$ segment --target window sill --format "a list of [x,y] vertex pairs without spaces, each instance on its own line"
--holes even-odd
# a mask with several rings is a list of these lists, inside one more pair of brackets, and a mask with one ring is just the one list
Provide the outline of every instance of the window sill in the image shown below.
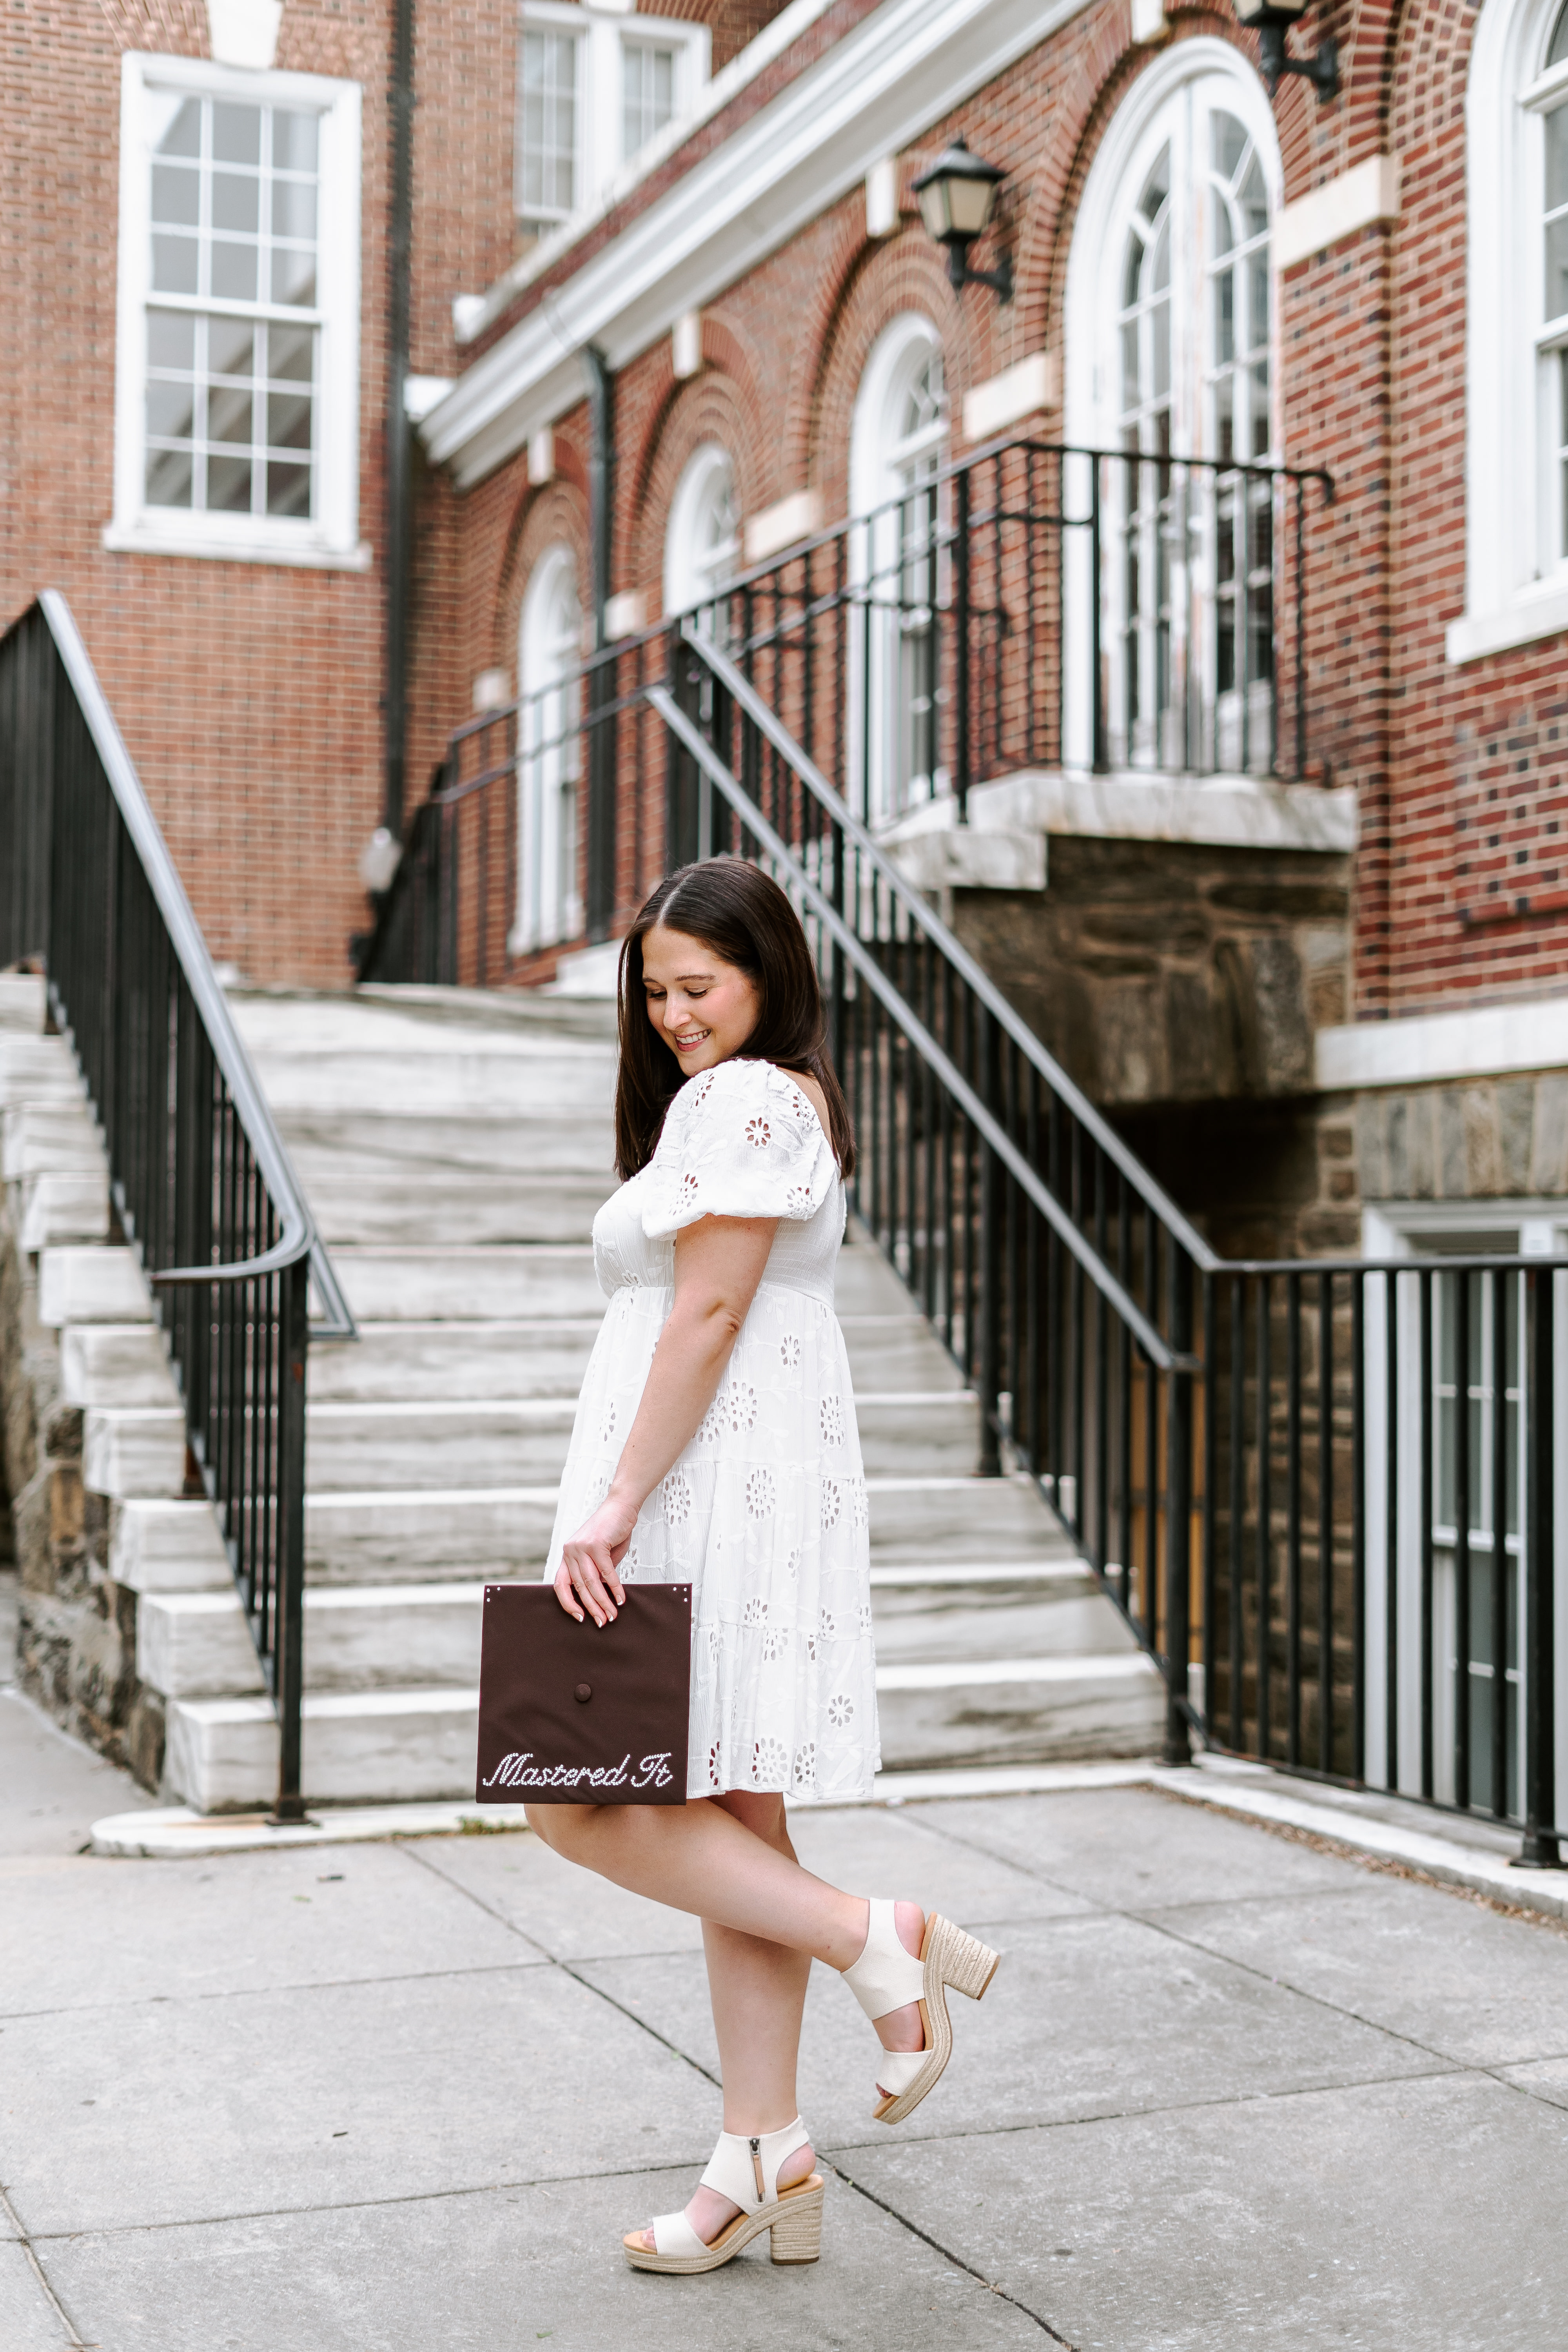
[[142,520],[131,525],[109,524],[102,532],[102,545],[111,551],[317,569],[331,569],[363,572],[373,568],[374,551],[369,542],[336,548],[314,534],[301,534],[298,539],[265,534],[230,534],[223,530],[173,527]]
[[1502,651],[1568,631],[1568,583],[1557,580],[1521,593],[1506,606],[1481,614],[1468,614],[1447,627],[1445,653],[1449,665],[1458,666]]

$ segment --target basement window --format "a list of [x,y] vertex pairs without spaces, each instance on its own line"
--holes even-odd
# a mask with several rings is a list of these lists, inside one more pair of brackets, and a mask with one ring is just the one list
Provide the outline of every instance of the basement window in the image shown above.
[[569,5],[567,0],[525,0],[519,47],[514,202],[521,230],[537,239],[588,211],[605,196],[613,179],[671,123],[690,111],[709,75],[710,37],[706,26],[628,13],[625,8]]
[[363,566],[357,538],[360,95],[358,86],[308,76],[241,72],[191,60],[129,55],[123,58],[115,518],[104,540],[112,548],[234,559]]

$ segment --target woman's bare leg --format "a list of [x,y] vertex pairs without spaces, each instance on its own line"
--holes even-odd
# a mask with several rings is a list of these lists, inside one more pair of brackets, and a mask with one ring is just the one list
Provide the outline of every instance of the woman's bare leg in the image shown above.
[[[726,2128],[751,2133],[795,2119],[795,2057],[811,1957],[842,1972],[861,1955],[868,1929],[868,1902],[837,1890],[801,1867],[787,1835],[783,1800],[731,1791],[721,1798],[690,1801],[683,1807],[529,1806],[530,1825],[557,1853],[624,1886],[701,1918],[724,2074]],[[879,2039],[889,2051],[917,2051],[925,2039],[919,2006],[911,2003],[874,2021]],[[924,1923],[919,1906],[900,1902],[895,1912],[896,1929],[909,1951],[919,1953]],[[734,2113],[751,2115],[783,2102],[787,2109],[769,2124],[731,2121],[731,2063],[742,2069]],[[799,1985],[791,2012],[782,2009],[784,1986]],[[692,2226],[710,2239],[718,2230],[704,2230],[693,2200]],[[781,1970],[769,1954],[782,1948],[791,1966]],[[783,2049],[787,2049],[787,2076],[779,2071]],[[758,2033],[756,2068],[748,2053]],[[724,2210],[726,2200],[712,2199],[710,2210]],[[780,2019],[794,2018],[781,2036]]]
[[[724,2130],[745,2137],[781,2129],[795,2120],[799,2109],[795,2078],[801,2023],[811,1962],[809,1954],[705,1919],[703,1932],[712,2010],[721,2058]],[[733,1791],[712,1801],[738,1819],[752,1835],[792,1862],[795,1860],[781,1795]],[[730,2200],[700,2184],[685,2210],[697,2235],[711,2244],[739,2210]],[[814,2167],[813,2151],[806,2146],[784,2161],[777,2179],[781,2189],[810,2176]],[[651,2231],[643,2234],[651,2248]]]
[[529,1805],[527,1817],[536,1832],[561,1855],[636,1892],[722,1927],[809,1955],[841,1971],[853,1964],[865,1946],[868,1917],[867,1901],[837,1890],[801,1867],[785,1840],[783,1848],[755,1834],[721,1800],[701,1799],[679,1807]]

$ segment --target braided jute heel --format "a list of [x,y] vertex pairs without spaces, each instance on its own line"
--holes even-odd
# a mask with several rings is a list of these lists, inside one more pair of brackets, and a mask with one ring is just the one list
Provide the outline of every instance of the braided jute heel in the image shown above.
[[771,2232],[771,2259],[774,2264],[810,2263],[819,2259],[824,2189],[823,2177],[814,2171],[806,2179],[780,2191],[777,2174],[786,2158],[810,2143],[810,2135],[798,2116],[792,2124],[770,2134],[749,2137],[722,2132],[701,2183],[742,2209],[710,2245],[700,2240],[682,2211],[658,2217],[653,2221],[654,2250],[640,2243],[641,2231],[627,2233],[622,2242],[629,2263],[637,2269],[674,2274],[698,2273],[721,2267],[764,2231]]
[[918,2001],[921,2016],[924,2047],[920,2053],[883,2053],[876,2080],[884,2095],[873,2110],[874,2119],[895,2125],[914,2111],[940,2078],[952,2054],[952,2036],[945,1995],[948,1987],[977,2001],[985,1994],[1002,1956],[937,1913],[927,1916],[919,1959],[909,1954],[897,1936],[893,1902],[871,1898],[867,1941],[860,1958],[844,1974],[844,1979],[872,2022],[896,2010]]

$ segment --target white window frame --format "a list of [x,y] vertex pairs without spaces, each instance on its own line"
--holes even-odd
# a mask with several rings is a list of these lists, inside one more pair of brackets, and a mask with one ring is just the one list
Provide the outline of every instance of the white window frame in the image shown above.
[[[541,236],[548,236],[580,220],[601,202],[611,183],[637,159],[622,155],[622,52],[626,46],[667,47],[675,52],[672,127],[694,111],[700,92],[710,79],[711,35],[707,25],[631,13],[624,6],[574,5],[574,0],[522,0],[520,28],[573,33],[578,40],[576,203],[568,218],[545,224]],[[521,206],[521,39],[514,115],[513,210],[519,221],[535,218]]]
[[[544,549],[531,569],[520,615],[518,647],[518,899],[507,949],[515,957],[575,939],[583,929],[578,845],[581,732],[581,594],[576,557],[567,541],[556,541]],[[569,585],[578,618],[578,635],[562,635],[554,624],[552,610],[563,585]]]
[[[1457,1244],[1477,1255],[1562,1255],[1568,1253],[1568,1201],[1543,1198],[1371,1202],[1363,1211],[1362,1254],[1366,1258],[1441,1265]],[[1368,1276],[1364,1307],[1366,1424],[1365,1564],[1363,1635],[1366,1774],[1371,1785],[1384,1786],[1386,1745],[1386,1492],[1389,1447],[1385,1408],[1386,1276]],[[1419,1308],[1415,1285],[1401,1283],[1396,1328],[1399,1379],[1397,1401],[1401,1543],[1395,1566],[1400,1633],[1397,1678],[1399,1785],[1419,1787],[1420,1652]],[[1553,1547],[1555,1685],[1568,1688],[1568,1494],[1560,1476],[1555,1483]],[[1568,1275],[1553,1277],[1553,1452],[1559,1464],[1568,1457]],[[1452,1566],[1436,1531],[1432,1651],[1436,1661],[1453,1663],[1456,1634]],[[1433,1716],[1434,1793],[1445,1802],[1453,1798],[1451,1674],[1439,1671]],[[1568,1796],[1568,1711],[1559,1707],[1556,1724],[1557,1819]],[[1489,1465],[1475,1465],[1477,1495],[1489,1486]],[[1521,1700],[1517,1731],[1521,1771],[1525,1707]]]
[[1546,480],[1537,341],[1543,320],[1543,112],[1568,90],[1568,63],[1542,70],[1562,0],[1489,0],[1478,17],[1466,100],[1468,207],[1466,506],[1466,610],[1447,632],[1447,659],[1456,665],[1568,630],[1568,554],[1553,520],[1563,498],[1555,464]]
[[[360,85],[318,76],[230,68],[195,59],[131,52],[122,55],[113,520],[102,533],[106,548],[126,551],[324,568],[369,569],[373,551],[359,541],[360,239],[362,129]],[[150,97],[163,90],[313,111],[320,117],[318,288],[319,352],[316,432],[316,513],[309,518],[194,512],[151,506],[144,500],[146,321],[152,289]]]
[[914,491],[916,475],[937,470],[948,453],[952,421],[945,392],[939,420],[910,439],[900,434],[902,404],[933,355],[946,359],[941,329],[923,312],[911,310],[896,315],[880,332],[863,369],[852,415],[849,472],[851,515],[870,518],[851,532],[848,550],[850,584],[871,606],[869,629],[852,633],[849,683],[852,741],[865,741],[866,822],[879,828],[897,823],[913,808],[951,793],[951,777],[940,763],[931,775],[904,775],[909,732],[904,698],[906,616],[900,608],[905,560],[926,571],[932,604],[941,601],[942,554],[922,541],[906,549],[903,531],[909,509],[899,502]]
[[[716,617],[715,600],[741,567],[742,540],[734,465],[728,450],[717,439],[701,443],[688,460],[677,485],[667,526],[663,573],[663,612],[667,618],[696,611],[705,633],[711,634]],[[730,540],[710,546],[704,544],[704,528],[722,487],[727,487],[737,526]]]
[[[1076,448],[1112,449],[1120,446],[1121,404],[1118,319],[1126,231],[1177,97],[1196,83],[1216,80],[1226,84],[1225,105],[1251,137],[1267,189],[1271,245],[1283,198],[1283,170],[1273,110],[1256,69],[1229,42],[1200,35],[1165,48],[1140,75],[1108,126],[1088,173],[1069,251],[1065,309],[1064,440]],[[1063,736],[1067,765],[1088,770],[1092,760],[1089,647],[1089,555],[1085,533],[1078,533],[1067,551]],[[1210,429],[1212,373],[1203,362],[1209,331],[1206,320],[1173,300],[1172,318],[1173,409],[1179,431],[1193,437],[1180,454],[1199,454]],[[1205,645],[1203,631],[1213,626],[1212,540],[1207,531],[1195,535],[1193,563],[1174,592],[1184,614],[1194,606],[1201,622],[1194,650]],[[1278,273],[1271,257],[1270,386],[1274,462],[1280,461]],[[1065,467],[1068,511],[1087,512],[1092,486],[1086,462],[1075,461]],[[1189,256],[1199,310],[1209,301],[1214,272],[1211,254],[1194,246]],[[1213,750],[1224,773],[1221,746],[1240,738],[1235,712],[1222,728],[1216,712]],[[1102,642],[1119,667],[1113,604],[1102,617]],[[1200,225],[1185,209],[1184,192],[1172,234],[1196,236]],[[1191,419],[1182,419],[1178,387],[1184,381],[1197,403]],[[1248,730],[1254,745],[1266,740],[1262,720],[1255,715]],[[1207,156],[1195,156],[1192,185],[1208,173]],[[1114,547],[1105,577],[1114,582],[1121,551]],[[1133,773],[1170,773],[1141,763]],[[1121,692],[1119,679],[1108,701],[1114,710]]]

